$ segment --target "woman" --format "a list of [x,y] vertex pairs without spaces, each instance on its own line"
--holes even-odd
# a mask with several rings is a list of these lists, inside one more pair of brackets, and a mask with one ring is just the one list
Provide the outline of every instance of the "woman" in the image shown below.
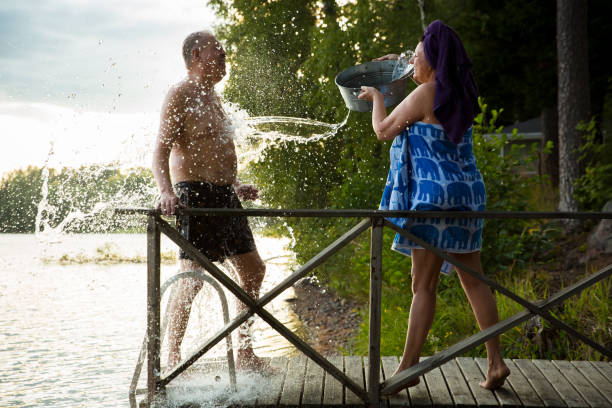
[[[359,98],[373,102],[372,125],[378,140],[394,140],[391,150],[391,164],[388,178],[379,209],[406,210],[447,210],[451,211],[484,210],[485,189],[472,152],[472,123],[478,108],[476,86],[471,73],[471,62],[459,38],[452,29],[439,21],[434,21],[427,28],[417,47],[411,61],[414,65],[414,81],[419,85],[387,116],[383,96],[376,88],[363,86]],[[435,313],[436,291],[440,271],[449,272],[447,265],[440,257],[397,234],[392,248],[412,257],[412,300],[405,347],[397,373],[417,364]],[[390,219],[395,223],[434,246],[447,252],[460,261],[481,273],[482,269],[480,257],[482,219],[426,218],[422,219]],[[482,331],[499,321],[495,298],[486,284],[458,268],[458,276]],[[479,384],[486,389],[497,389],[503,384],[510,371],[501,357],[499,336],[486,341],[488,361],[487,379]],[[397,55],[391,54],[378,59],[396,59]],[[419,379],[407,385],[418,385]]]

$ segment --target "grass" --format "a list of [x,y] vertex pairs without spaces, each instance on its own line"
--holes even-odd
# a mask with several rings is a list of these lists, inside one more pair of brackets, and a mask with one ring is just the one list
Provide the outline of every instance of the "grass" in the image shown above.
[[[529,358],[580,360],[604,360],[600,353],[578,340],[572,338],[564,331],[554,328],[545,320],[536,317],[511,329],[501,336],[501,347],[505,358]],[[436,314],[434,321],[423,350],[423,355],[431,355],[447,348],[461,340],[480,331],[456,276],[449,278],[442,278],[438,292]],[[600,282],[568,300],[551,312],[555,317],[599,343],[609,348],[612,344],[612,283],[608,279]],[[382,355],[401,355],[404,346],[411,299],[411,293],[402,293],[396,288],[383,288],[382,305],[381,350]],[[500,280],[500,284],[522,297],[532,301],[546,298],[548,294],[548,274],[542,271],[525,271]],[[358,354],[368,354],[368,312],[365,308],[361,313],[363,320],[355,342],[354,352]],[[520,305],[500,293],[496,294],[500,320],[509,317],[523,309]],[[486,357],[485,349],[482,345],[463,355]]]

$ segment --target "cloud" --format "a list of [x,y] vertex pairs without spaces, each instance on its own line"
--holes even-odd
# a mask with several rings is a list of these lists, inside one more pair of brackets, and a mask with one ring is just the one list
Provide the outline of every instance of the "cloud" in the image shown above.
[[100,0],[96,1],[88,0],[47,0],[47,3],[57,4],[60,7],[65,7],[84,11],[104,9],[105,13],[121,19],[127,22],[133,22],[137,20],[144,23],[165,24],[172,24],[176,23],[185,24],[212,24],[214,17],[211,10],[203,0],[176,0],[163,2],[159,2],[148,0]]
[[123,167],[149,166],[151,162],[151,154],[159,119],[157,113],[122,113],[84,112],[64,107],[42,103],[2,102],[0,106],[0,123],[2,123],[4,148],[0,150],[0,174],[31,165],[42,167],[46,161],[50,167],[59,168],[66,166],[77,167],[81,165],[118,163]]
[[213,25],[215,16],[202,0],[178,0],[170,2],[160,2],[149,0],[100,0],[96,1],[74,0],[42,0],[34,2],[15,2],[0,5],[0,99],[18,101],[45,102],[93,110],[110,111],[149,111],[159,104],[170,83],[174,82],[185,73],[179,50],[183,39],[190,32]]

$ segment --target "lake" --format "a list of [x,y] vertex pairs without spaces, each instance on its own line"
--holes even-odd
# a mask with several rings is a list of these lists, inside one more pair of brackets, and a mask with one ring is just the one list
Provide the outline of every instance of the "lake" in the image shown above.
[[[0,234],[0,268],[2,275],[0,282],[0,407],[116,407],[129,406],[128,391],[145,331],[146,319],[146,263],[103,264],[96,262],[60,264],[62,256],[81,260],[95,257],[100,250],[127,258],[146,257],[146,238],[144,234],[26,234]],[[207,334],[214,333],[222,326],[221,309],[216,292],[206,288],[196,298],[183,347],[183,357],[205,340]],[[287,248],[289,241],[264,237],[256,237],[258,248],[267,265],[267,273],[262,290],[263,294],[291,273],[286,264],[292,254]],[[297,351],[258,318],[253,332],[256,354],[263,356],[290,355]],[[274,316],[299,333],[301,324],[285,300],[294,296],[293,289],[288,289],[267,307]],[[178,271],[177,263],[162,264],[162,283]],[[172,254],[176,249],[168,239],[162,239],[162,252]],[[223,356],[225,341],[221,343],[205,356]],[[235,314],[233,297],[229,294],[231,316]],[[166,360],[167,351],[162,345],[162,366]],[[147,375],[143,371],[141,381]]]

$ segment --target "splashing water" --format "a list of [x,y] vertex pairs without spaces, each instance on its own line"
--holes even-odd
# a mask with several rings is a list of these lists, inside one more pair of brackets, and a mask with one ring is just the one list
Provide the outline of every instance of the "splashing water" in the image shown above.
[[350,110],[342,122],[332,124],[308,118],[277,116],[265,116],[249,117],[247,113],[232,104],[224,104],[224,108],[230,117],[233,124],[233,128],[239,154],[239,169],[243,169],[251,162],[260,160],[264,151],[269,148],[289,142],[303,144],[321,142],[337,135],[340,129],[345,126],[350,114]]
[[[250,126],[255,127],[255,131],[252,136],[272,140],[281,139],[284,141],[293,141],[301,143],[307,143],[314,142],[331,137],[336,135],[339,129],[345,125],[348,119],[350,111],[343,121],[337,124],[331,124],[310,119],[278,116],[265,116],[249,118],[246,122]],[[313,134],[307,137],[300,135],[284,134],[278,131],[263,131],[256,127],[264,125],[279,125],[305,127],[319,127],[325,129],[329,129],[325,133]]]
[[[50,242],[59,239],[63,232],[110,232],[118,230],[126,231],[142,228],[142,224],[133,217],[123,217],[121,223],[112,213],[116,207],[150,207],[155,200],[157,189],[149,170],[155,137],[153,124],[146,125],[138,124],[138,130],[125,137],[111,153],[101,153],[97,164],[82,165],[78,168],[71,167],[70,157],[79,158],[78,149],[72,154],[63,151],[62,145],[51,140],[50,147],[41,172],[41,198],[37,206],[35,228],[37,236]],[[244,169],[251,162],[261,160],[266,149],[286,143],[320,143],[335,136],[347,123],[350,111],[342,122],[332,124],[312,119],[280,116],[269,116],[249,117],[246,112],[229,103],[225,103],[224,108],[231,120],[239,158],[239,170]]]

